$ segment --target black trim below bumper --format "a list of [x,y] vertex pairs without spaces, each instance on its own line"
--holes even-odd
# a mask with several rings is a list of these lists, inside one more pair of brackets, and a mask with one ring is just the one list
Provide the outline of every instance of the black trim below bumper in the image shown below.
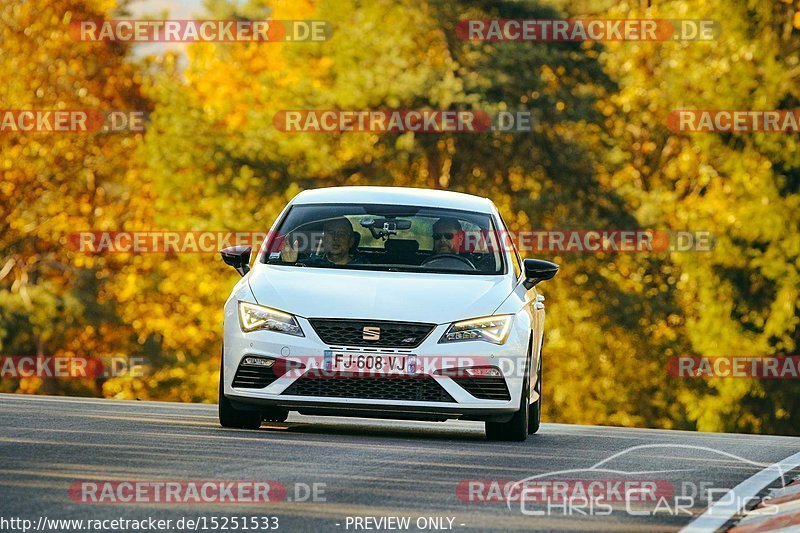
[[493,408],[459,408],[443,409],[439,407],[392,405],[358,404],[343,402],[334,402],[306,401],[286,399],[267,399],[225,394],[236,408],[242,410],[259,410],[259,407],[280,407],[306,415],[351,417],[430,421],[444,421],[450,419],[503,422],[508,421],[516,411],[515,407]]

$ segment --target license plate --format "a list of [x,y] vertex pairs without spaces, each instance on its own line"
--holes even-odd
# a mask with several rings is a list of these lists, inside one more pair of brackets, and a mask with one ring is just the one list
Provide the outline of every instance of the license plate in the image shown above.
[[324,350],[323,371],[373,374],[415,375],[417,371],[417,356],[413,354],[386,354],[345,352]]

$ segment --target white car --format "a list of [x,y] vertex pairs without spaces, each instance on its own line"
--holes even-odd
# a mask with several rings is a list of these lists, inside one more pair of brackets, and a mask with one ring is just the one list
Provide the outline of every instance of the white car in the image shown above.
[[303,414],[443,421],[449,419],[484,421],[489,440],[524,440],[540,426],[544,297],[536,292],[535,285],[556,275],[559,265],[536,259],[521,260],[493,203],[489,199],[453,192],[391,187],[342,187],[303,191],[281,212],[250,269],[250,247],[239,246],[222,249],[223,260],[243,275],[225,304],[224,341],[219,390],[219,420],[223,427],[258,428],[263,420],[285,421],[290,410]]

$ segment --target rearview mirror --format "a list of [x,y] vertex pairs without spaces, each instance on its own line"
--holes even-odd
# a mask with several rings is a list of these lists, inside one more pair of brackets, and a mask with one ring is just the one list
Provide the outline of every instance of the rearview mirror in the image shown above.
[[410,229],[412,224],[410,220],[401,219],[397,219],[393,217],[385,218],[362,218],[359,224],[363,227],[369,229],[374,239],[385,238],[390,235],[395,235],[398,230],[406,230]]
[[534,259],[524,259],[525,280],[523,284],[528,290],[540,282],[552,279],[558,273],[559,265],[549,261]]
[[251,252],[251,247],[241,245],[223,248],[220,253],[224,262],[232,267],[243,276],[247,274],[250,269],[249,264]]

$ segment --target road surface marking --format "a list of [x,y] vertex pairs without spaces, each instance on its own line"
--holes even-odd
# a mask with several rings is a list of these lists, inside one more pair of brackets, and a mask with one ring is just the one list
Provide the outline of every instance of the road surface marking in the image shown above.
[[735,515],[741,511],[746,503],[750,501],[777,479],[800,465],[800,451],[764,469],[742,482],[731,490],[732,497],[725,496],[711,506],[702,514],[681,530],[680,533],[700,533],[713,532],[720,528],[733,519]]

